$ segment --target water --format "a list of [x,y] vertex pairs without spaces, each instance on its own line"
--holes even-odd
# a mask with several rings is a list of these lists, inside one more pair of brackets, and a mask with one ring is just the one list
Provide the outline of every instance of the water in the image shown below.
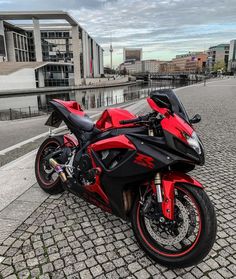
[[39,95],[15,96],[0,98],[0,120],[4,120],[28,117],[40,115],[47,113],[50,107],[49,103],[52,99],[73,100],[77,101],[84,109],[94,109],[108,106],[116,104],[120,104],[128,101],[147,97],[150,93],[153,90],[161,88],[175,88],[188,85],[190,84],[190,82],[167,80],[160,81],[151,81],[147,83],[137,83],[134,85],[130,85],[118,87],[104,88],[84,90],[77,90],[54,93],[48,93]]

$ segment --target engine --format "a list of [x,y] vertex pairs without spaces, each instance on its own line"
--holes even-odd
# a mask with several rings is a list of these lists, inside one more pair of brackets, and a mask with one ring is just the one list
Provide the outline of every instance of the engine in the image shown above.
[[74,161],[75,173],[76,178],[79,183],[85,186],[88,185],[93,184],[95,181],[95,177],[96,171],[97,170],[93,169],[92,163],[90,157],[87,153],[85,153],[81,155],[78,152],[77,154]]

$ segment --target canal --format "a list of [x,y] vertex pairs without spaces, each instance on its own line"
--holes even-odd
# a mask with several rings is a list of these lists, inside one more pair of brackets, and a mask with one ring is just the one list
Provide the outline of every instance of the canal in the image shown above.
[[53,99],[74,100],[81,104],[84,109],[88,110],[127,102],[133,100],[147,97],[151,91],[161,88],[176,88],[192,84],[193,82],[177,80],[158,80],[160,81],[141,82],[131,85],[116,87],[91,89],[87,90],[73,90],[56,93],[48,93],[37,95],[38,94],[17,96],[4,97],[0,98],[0,120],[5,120],[23,118],[36,116],[46,114],[50,109],[49,102]]

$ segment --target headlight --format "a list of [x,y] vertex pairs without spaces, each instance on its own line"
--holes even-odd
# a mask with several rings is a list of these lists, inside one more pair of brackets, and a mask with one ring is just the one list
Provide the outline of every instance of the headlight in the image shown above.
[[194,131],[191,136],[191,137],[185,134],[186,139],[189,145],[200,155],[202,152],[200,144],[200,141],[195,131]]

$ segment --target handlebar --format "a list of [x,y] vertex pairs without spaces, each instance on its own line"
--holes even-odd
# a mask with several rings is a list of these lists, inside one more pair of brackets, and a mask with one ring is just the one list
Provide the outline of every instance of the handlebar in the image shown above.
[[160,122],[163,117],[161,114],[157,114],[156,112],[151,112],[153,113],[148,113],[147,115],[143,115],[133,119],[123,120],[122,120],[118,122],[122,125],[134,123],[141,124],[148,124],[148,123],[152,125],[157,122]]
[[140,117],[136,118],[127,120],[121,120],[119,123],[122,125],[134,123],[138,123],[138,122],[142,121],[142,117]]

